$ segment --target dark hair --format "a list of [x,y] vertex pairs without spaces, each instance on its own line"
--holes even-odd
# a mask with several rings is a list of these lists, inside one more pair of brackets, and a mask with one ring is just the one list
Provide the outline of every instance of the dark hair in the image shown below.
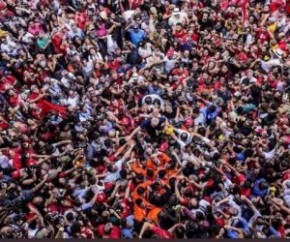
[[121,178],[125,179],[127,176],[127,171],[125,170],[121,170],[120,173]]
[[166,171],[167,170],[163,169],[159,171],[158,174],[158,175],[161,179],[165,177],[166,173]]
[[152,169],[148,168],[146,171],[146,173],[147,177],[152,178],[154,175],[154,171]]
[[243,114],[243,107],[239,106],[241,107],[239,107],[236,109],[236,113],[239,115]]
[[176,239],[177,238],[179,239],[184,238],[185,231],[184,227],[177,227],[175,230]]
[[145,190],[143,187],[138,187],[137,190],[138,195],[140,195],[144,194]]
[[209,113],[215,112],[216,108],[216,106],[214,105],[210,105],[207,110]]
[[74,218],[74,216],[72,212],[70,212],[66,215],[66,219],[69,221],[72,221]]
[[107,169],[109,172],[113,172],[114,165],[109,165],[108,164]]
[[136,204],[136,205],[140,206],[142,203],[143,202],[141,198],[137,198],[135,202]]

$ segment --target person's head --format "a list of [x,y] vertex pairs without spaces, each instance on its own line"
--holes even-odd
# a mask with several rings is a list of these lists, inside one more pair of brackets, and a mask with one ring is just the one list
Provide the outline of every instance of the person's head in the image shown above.
[[239,212],[237,208],[233,207],[230,207],[228,211],[231,217],[232,216],[234,217],[237,216]]
[[210,105],[207,110],[209,112],[207,113],[212,113],[216,111],[216,106],[214,105]]
[[178,8],[174,8],[173,12],[173,16],[176,18],[180,18],[180,12]]
[[117,166],[113,165],[108,165],[107,170],[112,173],[118,172],[116,171],[118,170]]
[[154,116],[151,120],[151,126],[153,127],[157,127],[159,124],[159,119],[155,117]]
[[145,208],[145,204],[144,204],[142,199],[141,198],[137,198],[135,202],[135,204],[139,207],[144,209]]
[[184,132],[180,135],[180,139],[183,141],[186,141],[188,138],[188,134],[185,132]]
[[110,223],[106,223],[104,227],[104,232],[105,234],[109,234],[113,228],[113,224],[109,222]]
[[198,206],[198,202],[196,198],[192,198],[191,200],[190,198],[190,206],[193,208],[197,208]]
[[154,171],[152,169],[148,168],[146,171],[146,176],[150,179],[152,179],[154,176]]
[[266,181],[264,181],[259,184],[259,188],[262,190],[268,189],[269,185]]
[[42,197],[38,196],[36,197],[34,197],[32,201],[32,203],[36,205],[41,205],[39,204],[43,203],[44,199]]
[[141,196],[143,196],[145,193],[145,189],[141,186],[139,186],[136,191],[137,191],[137,194]]
[[182,24],[181,23],[177,23],[176,26],[176,31],[181,31],[182,29]]

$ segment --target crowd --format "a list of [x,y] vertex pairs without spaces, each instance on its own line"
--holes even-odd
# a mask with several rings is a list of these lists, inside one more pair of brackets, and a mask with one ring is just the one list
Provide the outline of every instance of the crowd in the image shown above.
[[276,0],[0,0],[0,222],[0,238],[253,238],[290,238],[290,87],[290,1]]

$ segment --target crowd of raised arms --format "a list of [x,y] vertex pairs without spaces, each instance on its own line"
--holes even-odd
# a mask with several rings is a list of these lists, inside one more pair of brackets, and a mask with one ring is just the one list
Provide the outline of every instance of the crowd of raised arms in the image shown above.
[[0,0],[0,238],[234,238],[290,238],[290,42],[290,3],[285,0]]

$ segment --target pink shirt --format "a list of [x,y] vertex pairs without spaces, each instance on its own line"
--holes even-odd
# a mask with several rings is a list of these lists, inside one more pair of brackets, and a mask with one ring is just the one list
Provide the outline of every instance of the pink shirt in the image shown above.
[[30,33],[34,35],[38,32],[39,34],[43,34],[45,33],[40,23],[36,22],[29,26],[28,31]]
[[105,27],[105,24],[102,24],[100,28],[97,30],[96,29],[96,33],[98,37],[102,37],[106,35],[107,33],[107,31]]

